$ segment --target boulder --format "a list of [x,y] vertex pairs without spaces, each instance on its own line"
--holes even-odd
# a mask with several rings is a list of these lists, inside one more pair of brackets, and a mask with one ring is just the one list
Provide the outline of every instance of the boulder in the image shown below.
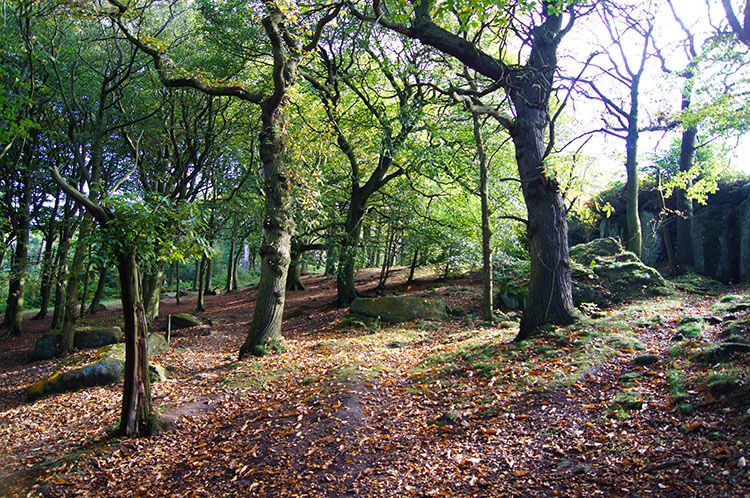
[[611,302],[619,302],[628,298],[645,294],[650,295],[669,295],[672,291],[671,287],[661,275],[654,269],[645,265],[632,253],[625,251],[617,240],[613,238],[606,238],[575,246],[570,250],[571,260],[593,271],[593,278],[589,275],[581,282],[580,275],[576,279],[574,287],[584,284],[600,290],[593,293],[594,301],[589,301],[599,305],[605,305]]
[[[73,391],[89,387],[105,385],[118,382],[123,378],[125,361],[125,344],[115,344],[101,347],[97,352],[93,360],[75,367],[64,372],[60,372],[60,367],[48,377],[40,380],[30,386],[27,391],[28,400],[34,400],[49,394],[62,392]],[[148,338],[148,356],[150,357],[166,348],[166,340],[160,334],[151,334]],[[167,378],[166,368],[150,363],[149,368],[151,382],[163,381]]]
[[411,296],[387,296],[379,298],[358,298],[353,301],[350,309],[351,313],[378,318],[384,322],[397,323],[418,319],[441,321],[448,320],[447,304],[439,300],[432,300]]
[[178,314],[171,315],[171,330],[175,330],[197,326],[204,323],[198,318],[188,313],[180,313]]
[[74,346],[79,349],[94,348],[116,343],[122,340],[123,335],[122,330],[119,326],[114,326],[105,328],[85,327],[77,327],[74,339]]
[[723,314],[728,314],[741,312],[750,310],[750,295],[734,295],[730,294],[721,297],[713,304],[711,308],[713,312]]
[[36,341],[29,357],[30,360],[42,360],[49,359],[55,356],[60,338],[60,330],[54,330],[45,333]]
[[[586,302],[601,306],[607,306],[635,296],[648,295],[669,295],[673,289],[656,270],[643,264],[633,253],[625,251],[617,239],[609,237],[578,245],[570,249],[573,300],[577,307]],[[527,276],[507,271],[505,275],[496,278],[497,301],[508,308],[516,309],[524,306],[528,282]]]

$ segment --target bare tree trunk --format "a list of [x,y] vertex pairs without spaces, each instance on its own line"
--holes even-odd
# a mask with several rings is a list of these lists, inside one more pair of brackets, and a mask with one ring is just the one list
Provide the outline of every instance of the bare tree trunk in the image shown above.
[[153,414],[148,367],[147,344],[147,326],[140,285],[141,281],[136,260],[135,250],[131,249],[118,255],[118,270],[120,279],[126,353],[123,398],[119,429],[121,435],[129,437],[149,435],[153,428]]
[[201,277],[201,268],[203,257],[199,257],[201,258],[196,258],[195,263],[195,272],[194,276],[193,285],[191,289],[193,292],[198,290]]
[[92,229],[93,222],[90,216],[86,215],[80,225],[77,243],[70,269],[66,292],[61,340],[61,352],[65,353],[73,350],[76,323],[78,316],[77,310],[79,294],[80,274],[83,267],[88,241],[87,240]]
[[29,238],[31,215],[30,211],[32,192],[31,162],[33,153],[31,143],[27,140],[23,148],[23,166],[20,172],[22,179],[23,190],[20,196],[13,229],[16,235],[15,251],[11,263],[11,271],[9,281],[7,304],[3,325],[7,328],[6,335],[17,336],[23,332],[23,318],[25,283],[27,271]]
[[232,238],[230,243],[230,247],[228,251],[227,266],[227,276],[225,289],[228,294],[233,291],[232,284],[235,279],[234,273],[236,266],[234,256],[236,244],[236,240]]
[[[676,189],[676,194],[678,209],[681,213],[676,220],[676,259],[678,268],[680,273],[684,273],[695,266],[693,246],[693,233],[692,229],[693,221],[693,204],[692,199],[689,199],[685,190],[681,189]],[[682,136],[679,167],[681,172],[688,172],[693,166],[697,134],[697,129],[693,127],[684,130]],[[692,182],[686,187],[690,188]]]
[[261,273],[255,309],[246,340],[240,349],[239,356],[241,358],[248,354],[264,354],[268,349],[276,346],[281,340],[281,324],[285,300],[285,287],[290,258],[291,236],[295,226],[292,209],[293,200],[290,183],[284,162],[283,118],[281,109],[264,102],[262,115],[263,127],[260,137],[260,151],[266,184],[266,218],[264,222],[264,236],[260,251],[261,261]]
[[107,273],[108,273],[106,263],[100,266],[99,272],[99,276],[97,281],[97,285],[94,296],[90,305],[87,312],[90,315],[97,313],[101,304],[103,297],[106,283]]
[[85,308],[86,300],[88,294],[90,278],[92,264],[91,261],[91,246],[89,246],[88,251],[85,267],[83,286],[80,299],[79,318],[83,318],[85,315],[86,306]]
[[234,268],[232,273],[232,277],[231,290],[234,291],[238,290],[239,286],[238,285],[238,275],[240,258],[242,247],[240,246],[237,250],[235,254],[234,261]]
[[196,307],[195,311],[201,312],[205,311],[204,304],[204,298],[206,287],[206,281],[205,274],[208,264],[208,257],[205,255],[201,257],[197,275],[198,287],[198,293]]
[[150,324],[159,316],[159,309],[161,294],[161,289],[163,277],[163,263],[158,263],[151,273],[143,275],[143,299],[145,310],[146,322]]
[[493,309],[493,290],[491,233],[490,220],[488,185],[487,158],[481,133],[481,124],[477,115],[472,114],[473,131],[480,169],[480,190],[481,212],[482,249],[483,275],[483,290],[482,313],[484,320],[490,322],[494,320]]
[[518,115],[512,135],[516,149],[516,158],[527,208],[527,232],[531,266],[527,300],[516,341],[523,340],[541,325],[547,323],[562,325],[574,323],[576,315],[572,297],[572,287],[568,243],[567,211],[557,182],[544,174],[543,158],[545,150],[544,131],[549,119],[546,106],[528,106],[525,95],[514,98]]
[[41,269],[42,276],[40,286],[40,310],[31,320],[43,319],[47,316],[54,278],[54,273],[55,267],[53,259],[53,246],[57,235],[54,228],[60,197],[59,189],[55,198],[55,204],[50,214],[44,239],[44,249],[42,258]]
[[410,265],[410,269],[407,281],[407,285],[413,282],[416,268],[419,260],[419,246],[414,251],[413,257]]
[[175,268],[176,279],[175,286],[175,298],[176,304],[180,304],[180,287],[181,283],[180,268],[180,263],[177,261],[174,262]]

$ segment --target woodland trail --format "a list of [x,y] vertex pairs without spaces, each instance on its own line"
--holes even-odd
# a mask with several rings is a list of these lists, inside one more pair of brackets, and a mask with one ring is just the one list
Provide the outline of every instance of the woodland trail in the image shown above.
[[[0,432],[6,495],[78,496],[377,496],[748,496],[750,488],[747,469],[738,463],[748,455],[748,417],[732,397],[690,385],[694,411],[680,410],[675,402],[674,371],[683,371],[688,385],[706,373],[672,351],[680,318],[687,315],[708,315],[714,298],[685,294],[626,303],[576,327],[548,331],[531,341],[511,344],[516,330],[512,315],[498,328],[475,320],[480,299],[479,280],[420,281],[408,289],[401,278],[389,291],[440,298],[465,307],[470,315],[444,324],[418,322],[395,326],[349,319],[345,310],[333,308],[334,282],[318,276],[305,279],[309,289],[290,294],[285,322],[286,352],[240,362],[234,361],[252,310],[252,292],[245,291],[208,298],[205,318],[212,322],[189,336],[172,338],[172,346],[155,360],[171,367],[171,379],[153,386],[156,406],[173,424],[172,429],[147,439],[117,440],[104,431],[117,421],[119,385],[53,396],[31,403],[10,400],[0,413]],[[1,360],[0,387],[13,398],[46,366],[8,364]],[[720,330],[715,324],[704,331],[704,341],[711,342]],[[633,359],[651,353],[655,362],[639,367]],[[731,365],[747,371],[747,358]],[[168,300],[161,312],[174,312]],[[361,284],[375,275],[363,274]]]

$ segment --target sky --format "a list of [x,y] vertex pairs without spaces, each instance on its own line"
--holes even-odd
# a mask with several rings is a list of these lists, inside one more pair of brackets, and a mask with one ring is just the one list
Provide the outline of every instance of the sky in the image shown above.
[[[657,59],[653,58],[649,61],[641,87],[642,111],[640,115],[642,125],[649,120],[645,109],[664,109],[669,116],[679,111],[680,88],[666,78]],[[601,47],[609,38],[609,34],[600,22],[593,19],[585,22],[580,22],[564,41],[561,51],[565,56],[561,58],[561,64],[567,74],[578,74],[571,60],[583,61],[591,51]],[[710,32],[712,23],[726,25],[724,12],[719,2],[713,0],[714,5],[709,9],[705,0],[673,0],[674,6],[685,25],[695,34],[698,43]],[[684,67],[687,59],[676,43],[684,38],[683,31],[674,19],[666,1],[661,1],[656,17],[656,42],[666,56],[668,66],[672,68]],[[625,141],[612,137],[594,136],[580,149],[583,154],[596,158],[600,168],[610,171],[607,176],[624,177],[624,163]],[[674,136],[678,136],[678,132],[667,136],[661,132],[642,133],[639,142],[639,164],[643,165],[653,156],[669,146]],[[575,120],[587,129],[603,126],[601,104],[578,98],[572,107]],[[733,148],[727,160],[738,170],[750,174],[750,132],[743,137],[728,142]],[[638,39],[623,40],[624,49],[630,61],[639,59],[641,47]],[[630,0],[634,4],[645,5],[646,1]],[[571,70],[565,70],[566,57],[571,65]],[[618,90],[615,85],[608,90],[616,94]],[[572,145],[573,151],[581,146],[579,142]],[[604,64],[606,58],[600,56],[597,60]],[[626,0],[619,4],[628,4]]]

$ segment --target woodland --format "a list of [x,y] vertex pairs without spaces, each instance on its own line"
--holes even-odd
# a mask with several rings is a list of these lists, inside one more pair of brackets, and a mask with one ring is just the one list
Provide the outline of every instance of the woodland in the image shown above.
[[750,0],[596,0],[0,0],[0,314],[0,496],[750,496],[750,158]]

